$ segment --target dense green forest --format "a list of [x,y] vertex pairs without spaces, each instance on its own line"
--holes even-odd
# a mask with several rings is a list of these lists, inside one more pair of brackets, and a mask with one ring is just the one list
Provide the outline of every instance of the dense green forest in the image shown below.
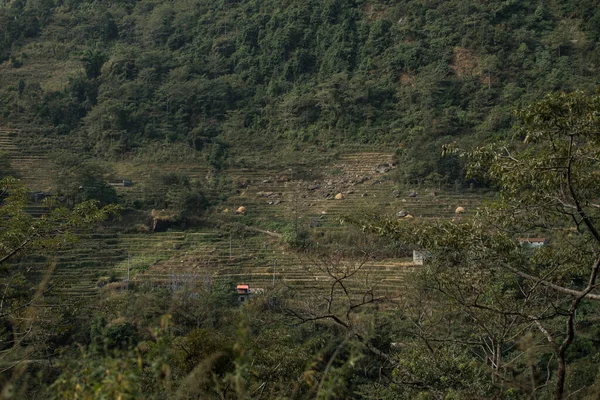
[[[0,399],[598,399],[600,395],[600,201],[597,190],[600,183],[600,8],[597,0],[506,1],[376,0],[203,0],[141,1],[15,0],[0,2],[0,150],[0,221]],[[249,267],[254,293],[240,293]]]
[[[593,89],[598,82],[600,14],[595,0],[537,2],[511,1],[202,1],[139,2],[29,1],[15,0],[0,8],[0,59],[5,77],[0,94],[1,119],[50,126],[58,135],[79,135],[84,149],[105,156],[118,157],[153,142],[182,142],[205,154],[207,161],[220,168],[229,155],[231,163],[248,152],[333,147],[345,143],[372,143],[398,149],[406,180],[419,180],[435,173],[450,182],[463,177],[456,159],[439,157],[441,144],[454,141],[469,145],[505,135],[512,124],[511,112],[553,90]],[[44,65],[54,73],[41,74]]]

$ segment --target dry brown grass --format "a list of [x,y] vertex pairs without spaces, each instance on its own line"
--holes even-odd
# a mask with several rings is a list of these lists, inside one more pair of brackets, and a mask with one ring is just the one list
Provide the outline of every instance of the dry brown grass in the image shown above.
[[399,80],[401,85],[408,86],[413,86],[413,88],[415,84],[415,80],[414,75],[404,72],[402,72]]
[[68,82],[68,78],[83,72],[83,66],[77,55],[77,51],[70,45],[49,40],[45,41],[39,41],[26,44],[16,56],[24,64],[19,68],[13,68],[10,62],[0,63],[0,86],[12,85],[16,85],[19,79],[25,79],[31,81],[38,82],[44,91],[55,91],[62,90]]
[[481,74],[480,60],[473,50],[458,46],[454,48],[454,62],[450,66],[455,72],[459,77],[467,76],[468,77],[476,76],[480,76]]
[[363,6],[363,9],[366,14],[369,21],[375,21],[381,19],[381,18],[385,13],[385,9],[381,6],[383,5],[373,4],[373,2],[369,1],[370,2],[366,2]]

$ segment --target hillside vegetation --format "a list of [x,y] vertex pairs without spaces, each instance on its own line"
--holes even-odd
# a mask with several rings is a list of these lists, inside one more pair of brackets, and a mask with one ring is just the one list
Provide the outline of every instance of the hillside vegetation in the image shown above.
[[600,80],[600,8],[597,0],[504,1],[380,0],[13,0],[0,3],[0,400],[9,399],[366,399],[600,399],[600,135]]
[[469,145],[505,135],[510,127],[512,110],[541,97],[544,92],[595,87],[600,59],[600,11],[593,0],[539,2],[505,1],[344,1],[340,0],[190,1],[27,1],[17,0],[0,7],[0,115],[5,124],[43,126],[60,135],[78,136],[81,148],[105,156],[119,157],[154,142],[180,142],[203,153],[205,161],[216,167],[244,161],[244,155],[285,149],[330,148],[345,143],[371,143],[397,150],[407,181],[433,176],[451,182],[462,177],[460,165],[454,158],[439,159],[440,144],[455,141]]

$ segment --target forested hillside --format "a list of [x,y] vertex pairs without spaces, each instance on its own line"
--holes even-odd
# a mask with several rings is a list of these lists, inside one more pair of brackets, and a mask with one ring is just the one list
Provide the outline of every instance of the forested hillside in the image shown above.
[[492,399],[600,399],[600,7],[597,0],[395,0],[0,0],[0,400],[9,399],[245,399],[389,399],[393,400]]
[[600,9],[594,0],[537,2],[513,1],[344,1],[340,0],[172,1],[14,1],[0,7],[0,111],[3,124],[47,126],[59,135],[77,135],[86,149],[104,156],[119,157],[151,142],[182,142],[205,154],[207,160],[217,167],[241,154],[282,149],[329,148],[345,143],[372,143],[398,150],[405,178],[415,180],[436,173],[450,182],[463,177],[456,159],[439,159],[440,144],[455,141],[469,145],[505,135],[511,124],[511,111],[554,90],[593,89],[598,80],[600,25]]

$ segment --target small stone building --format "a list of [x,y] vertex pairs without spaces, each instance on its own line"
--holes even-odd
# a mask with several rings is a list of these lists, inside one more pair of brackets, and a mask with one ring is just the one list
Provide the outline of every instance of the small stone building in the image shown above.
[[428,252],[423,250],[413,250],[413,264],[418,265],[424,265],[426,259],[430,257],[432,255]]
[[547,238],[519,238],[517,239],[520,244],[529,248],[537,248],[545,246],[549,243]]

